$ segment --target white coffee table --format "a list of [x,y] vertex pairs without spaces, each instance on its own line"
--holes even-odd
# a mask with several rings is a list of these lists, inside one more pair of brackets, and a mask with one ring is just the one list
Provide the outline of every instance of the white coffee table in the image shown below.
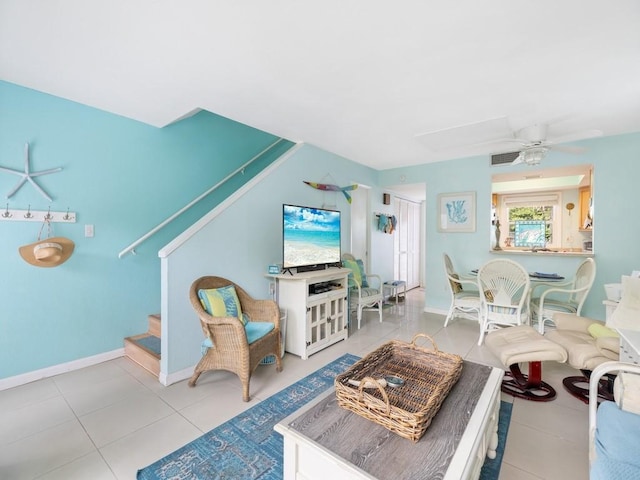
[[314,480],[341,479],[412,478],[477,479],[486,456],[494,458],[497,445],[497,429],[500,404],[500,386],[504,374],[503,370],[465,362],[461,378],[451,391],[423,437],[416,443],[394,434],[376,424],[338,406],[333,387],[328,393],[286,418],[273,428],[284,436],[284,480],[303,479]]

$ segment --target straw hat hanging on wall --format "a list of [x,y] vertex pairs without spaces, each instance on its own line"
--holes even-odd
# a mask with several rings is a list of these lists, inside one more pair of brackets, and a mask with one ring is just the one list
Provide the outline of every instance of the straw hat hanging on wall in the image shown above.
[[[38,234],[38,241],[30,244],[19,247],[19,253],[26,262],[32,265],[40,267],[54,267],[62,264],[70,257],[73,252],[75,246],[73,241],[64,237],[51,237],[51,224],[49,219],[45,218]],[[43,230],[46,225],[47,229],[48,238],[40,240]]]
[[19,248],[20,255],[29,264],[40,267],[53,267],[63,264],[71,255],[75,246],[73,241],[64,237],[51,237]]

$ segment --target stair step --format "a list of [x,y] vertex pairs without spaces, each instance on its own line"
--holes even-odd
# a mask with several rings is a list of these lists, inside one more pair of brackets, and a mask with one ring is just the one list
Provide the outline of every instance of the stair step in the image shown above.
[[160,360],[161,356],[160,343],[160,337],[146,333],[138,335],[124,338],[124,348],[126,356],[156,376],[159,376],[160,370]]
[[148,332],[149,334],[157,337],[161,337],[161,319],[160,314],[152,314],[148,316]]

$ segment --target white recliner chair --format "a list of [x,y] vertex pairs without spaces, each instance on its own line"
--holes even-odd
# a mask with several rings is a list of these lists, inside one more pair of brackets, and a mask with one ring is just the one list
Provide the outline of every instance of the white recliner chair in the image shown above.
[[[568,363],[573,367],[581,371],[584,375],[568,377],[563,380],[563,384],[568,391],[585,403],[589,403],[589,394],[588,385],[591,371],[602,363],[619,359],[620,342],[617,330],[621,329],[640,330],[640,278],[622,276],[622,296],[618,306],[606,325],[599,321],[580,316],[563,313],[557,313],[552,317],[557,329],[550,330],[545,334],[546,338],[564,347],[568,354]],[[599,397],[603,400],[612,400],[613,375],[607,375],[601,380]]]
[[[582,372],[582,375],[563,378],[563,385],[571,394],[587,404],[589,403],[589,377],[592,370],[601,364],[608,361],[617,361],[619,357],[619,338],[614,332],[609,336],[601,336],[590,332],[595,332],[600,327],[604,327],[602,322],[585,317],[564,313],[556,313],[553,318],[556,329],[547,331],[545,338],[562,346],[568,353],[567,363]],[[612,388],[612,377],[604,377],[601,383],[600,397],[607,400],[611,400]]]
[[[556,390],[549,384],[542,380],[542,362],[547,361],[555,361],[563,364],[567,359],[567,352],[563,347],[547,339],[531,326],[527,325],[519,325],[495,330],[487,334],[485,342],[487,347],[492,351],[509,370],[505,375],[502,383],[501,392],[531,401],[546,402],[554,400],[556,396]],[[529,366],[528,374],[521,373],[520,364],[526,362]]]

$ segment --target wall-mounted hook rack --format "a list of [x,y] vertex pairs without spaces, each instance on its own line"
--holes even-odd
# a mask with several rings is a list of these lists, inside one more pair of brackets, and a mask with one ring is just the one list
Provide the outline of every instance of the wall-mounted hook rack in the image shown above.
[[7,219],[12,217],[12,213],[11,213],[8,208],[8,204],[7,202],[5,211],[1,214],[1,217]]
[[76,223],[76,216],[75,212],[70,212],[67,208],[66,212],[51,211],[50,208],[46,211],[41,211],[31,210],[30,205],[27,210],[10,209],[7,204],[5,208],[0,211],[0,221],[21,221],[42,222],[48,219],[50,222],[67,223]]

